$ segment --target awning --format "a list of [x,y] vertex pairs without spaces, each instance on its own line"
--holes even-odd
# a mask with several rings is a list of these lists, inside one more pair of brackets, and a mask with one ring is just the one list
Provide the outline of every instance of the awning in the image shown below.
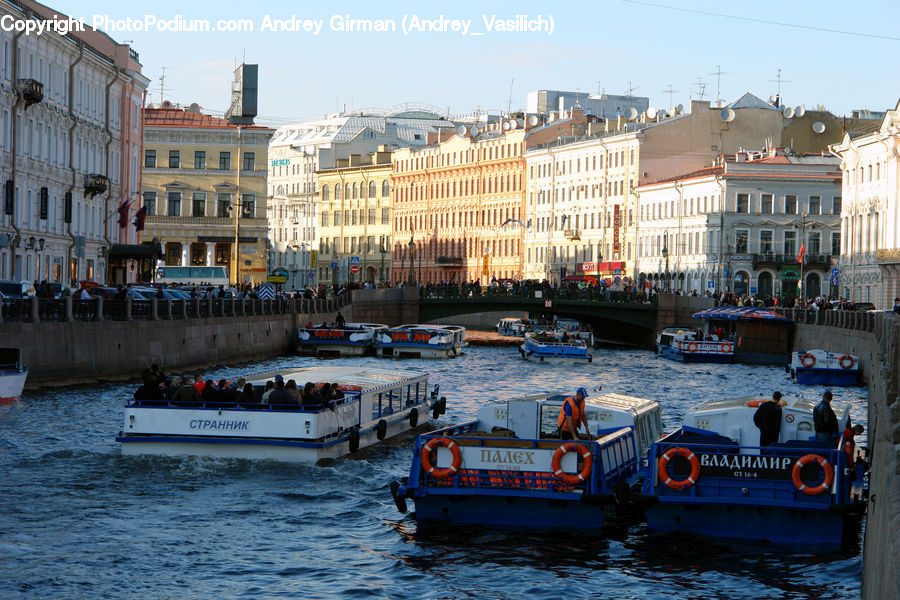
[[110,248],[107,257],[109,260],[120,259],[156,259],[162,256],[162,248],[157,244],[113,244]]
[[694,314],[693,318],[730,320],[741,321],[763,321],[783,323],[792,323],[793,321],[778,314],[766,308],[754,307],[744,307],[724,306],[704,310]]

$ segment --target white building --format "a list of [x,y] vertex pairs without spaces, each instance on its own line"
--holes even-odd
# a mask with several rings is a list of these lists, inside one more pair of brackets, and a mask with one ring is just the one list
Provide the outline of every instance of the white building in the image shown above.
[[[637,187],[638,203],[638,261],[639,279],[659,288],[701,293],[719,290],[745,294],[797,296],[797,283],[802,279],[804,296],[835,295],[836,289],[829,285],[832,262],[840,253],[841,176],[837,158],[829,155],[798,156],[775,150],[762,152],[742,152],[720,159],[713,167]],[[805,249],[806,261],[802,266],[798,261],[801,246]]]
[[[83,278],[107,282],[107,253],[114,244],[134,241],[134,230],[130,218],[137,209],[140,185],[139,159],[141,146],[140,109],[148,82],[142,75],[136,52],[87,27],[82,32],[75,27],[64,36],[52,29],[40,35],[26,35],[20,31],[0,30],[0,181],[3,185],[3,209],[0,213],[0,278],[74,283]],[[0,0],[0,11],[15,21],[56,19],[74,27],[74,22],[37,2]],[[125,200],[131,201],[125,227],[119,228],[117,210]]]
[[379,113],[329,115],[323,118],[283,126],[277,130],[269,145],[269,194],[268,211],[270,248],[269,253],[269,270],[284,269],[289,273],[287,288],[299,288],[315,285],[318,263],[325,261],[330,265],[330,257],[318,257],[314,251],[318,248],[317,219],[318,188],[316,170],[335,168],[339,159],[364,156],[377,151],[381,145],[390,150],[402,147],[425,145],[428,134],[455,127],[454,123],[446,120],[430,108],[405,105],[397,110]]
[[840,166],[843,171],[843,209],[841,215],[841,229],[843,238],[840,279],[841,294],[852,301],[873,302],[881,309],[891,308],[894,297],[900,297],[900,101],[896,108],[887,112],[877,132],[854,137],[846,133],[841,142],[832,146],[832,150],[841,160]]

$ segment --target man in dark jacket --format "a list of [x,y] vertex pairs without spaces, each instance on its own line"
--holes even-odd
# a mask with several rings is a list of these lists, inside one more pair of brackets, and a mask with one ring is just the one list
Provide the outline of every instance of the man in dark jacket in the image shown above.
[[757,409],[754,415],[754,424],[760,429],[760,440],[759,445],[762,447],[770,445],[778,442],[780,433],[782,413],[781,402],[782,394],[777,391],[773,393],[772,400],[762,402]]
[[831,406],[832,394],[831,390],[824,392],[822,400],[814,409],[814,424],[817,441],[821,442],[830,443],[834,441],[838,433],[838,423],[834,412]]

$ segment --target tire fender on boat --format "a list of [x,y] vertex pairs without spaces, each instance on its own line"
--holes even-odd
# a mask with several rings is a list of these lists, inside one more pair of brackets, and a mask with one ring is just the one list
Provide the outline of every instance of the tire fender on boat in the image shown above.
[[383,419],[378,421],[376,428],[376,435],[379,440],[384,440],[386,436],[387,430],[387,421]]
[[418,422],[419,414],[418,408],[413,407],[411,410],[409,416],[409,421],[410,427],[416,427]]
[[350,431],[349,442],[349,449],[351,453],[355,452],[359,449],[360,439],[359,429],[355,427]]
[[395,480],[390,482],[390,490],[396,506],[398,510],[401,514],[405,514],[407,511],[407,505],[405,497],[399,494],[400,483]]

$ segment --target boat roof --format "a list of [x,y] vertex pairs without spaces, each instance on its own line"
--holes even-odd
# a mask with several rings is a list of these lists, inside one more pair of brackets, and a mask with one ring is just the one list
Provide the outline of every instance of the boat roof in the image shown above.
[[[737,408],[746,407],[748,402],[753,401],[771,400],[771,398],[756,396],[749,396],[745,397],[709,400],[701,403],[691,408],[689,412],[693,413],[708,412],[719,412],[725,410]],[[785,406],[792,409],[812,412],[817,402],[804,397],[788,397],[786,396],[781,399],[786,403]],[[839,403],[832,403],[836,406]],[[836,408],[835,413],[839,412]]]
[[[609,393],[586,397],[586,405],[626,411],[631,410],[639,410],[657,405],[657,401],[616,393]],[[539,402],[544,401],[550,404],[560,403],[564,402],[566,398],[575,393],[559,393],[553,394],[543,393],[514,398],[489,400],[488,404],[501,404],[509,401],[522,402]]]
[[694,313],[693,318],[698,319],[713,319],[743,321],[765,321],[777,323],[793,323],[793,321],[766,308],[756,307],[745,307],[721,306]]
[[307,381],[318,382],[336,382],[349,385],[358,385],[364,389],[383,387],[383,386],[427,376],[426,372],[412,371],[403,371],[366,367],[328,366],[320,366],[300,369],[272,371],[252,375],[247,378],[248,383],[261,384],[275,377],[276,373],[280,373],[286,382],[292,378],[301,386]]
[[464,329],[462,326],[454,325],[426,324],[404,324],[390,329],[414,329],[412,328],[421,329],[444,330],[455,330]]

